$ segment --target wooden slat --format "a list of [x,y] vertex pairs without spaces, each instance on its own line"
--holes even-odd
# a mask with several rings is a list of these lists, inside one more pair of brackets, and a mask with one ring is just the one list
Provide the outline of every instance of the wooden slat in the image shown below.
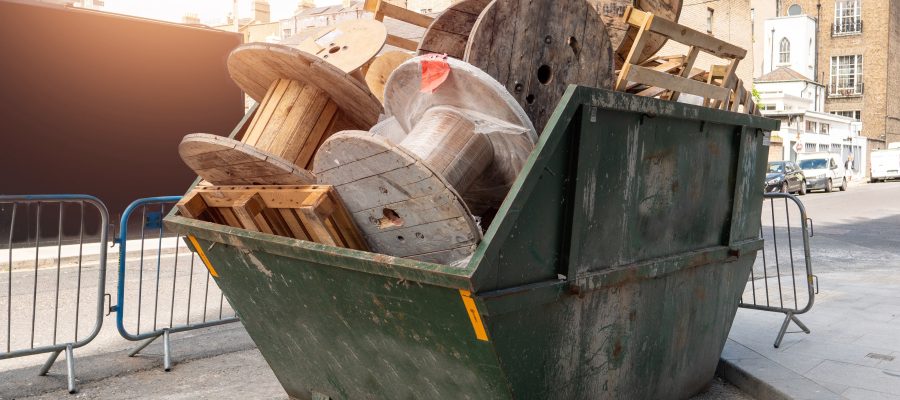
[[653,14],[644,13],[629,7],[626,11],[625,19],[629,21],[635,20],[635,25],[639,30],[636,37],[618,77],[615,85],[615,89],[620,91],[624,89],[628,82],[627,78],[630,74],[630,70],[634,65],[638,63],[644,47],[649,37],[648,27],[652,24],[653,18]]
[[631,81],[636,81],[644,83],[648,85],[661,87],[677,91],[691,94],[707,98],[723,99],[730,95],[730,90],[679,76],[676,76],[656,71],[643,67],[632,65],[628,74],[625,78]]
[[[744,49],[709,35],[662,18],[655,18],[649,28],[651,32],[662,34],[680,43],[690,46],[698,47],[709,53],[722,58],[737,59],[743,59],[746,55],[747,51]],[[626,12],[625,18],[630,25],[640,28],[647,15],[653,15],[630,7],[631,12]]]
[[416,51],[418,47],[418,42],[408,39],[400,37],[395,35],[389,34],[387,37],[386,44],[405,49],[411,51]]
[[320,185],[290,186],[261,186],[213,186],[197,187],[179,203],[179,209],[187,210],[184,216],[240,228],[276,235],[314,241],[319,243],[362,250],[366,250],[367,246],[340,199],[332,187]]
[[[688,78],[693,68],[695,62],[699,55],[700,49],[697,47],[691,47],[682,67],[680,76]],[[670,101],[676,101],[680,95],[679,91],[674,91],[670,97]]]
[[205,213],[209,207],[205,202],[198,192],[191,192],[182,198],[176,205],[177,208],[182,216],[194,219],[199,219],[203,213]]
[[427,28],[433,22],[434,18],[383,1],[380,0],[377,12],[389,17],[415,25],[420,27]]

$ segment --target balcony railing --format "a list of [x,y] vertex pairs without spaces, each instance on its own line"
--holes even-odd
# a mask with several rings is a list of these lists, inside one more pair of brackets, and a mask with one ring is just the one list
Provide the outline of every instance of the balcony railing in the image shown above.
[[829,97],[835,98],[838,97],[855,97],[862,96],[864,92],[864,85],[862,81],[858,83],[850,86],[839,86],[835,84],[829,84]]
[[832,36],[838,36],[858,34],[861,33],[863,26],[863,21],[860,19],[846,19],[838,22],[832,23]]

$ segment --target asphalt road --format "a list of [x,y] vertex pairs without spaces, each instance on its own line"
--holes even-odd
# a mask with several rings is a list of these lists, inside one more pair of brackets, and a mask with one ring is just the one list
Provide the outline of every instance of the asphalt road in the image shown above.
[[825,272],[849,270],[895,268],[900,266],[900,180],[883,183],[853,185],[845,192],[834,192],[830,193],[814,192],[800,197],[807,209],[808,215],[813,219],[814,235],[810,240],[814,272]]

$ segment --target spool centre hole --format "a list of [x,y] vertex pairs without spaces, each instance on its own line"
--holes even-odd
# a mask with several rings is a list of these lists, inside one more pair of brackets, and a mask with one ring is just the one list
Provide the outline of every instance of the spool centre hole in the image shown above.
[[377,222],[381,228],[394,227],[398,227],[403,225],[404,223],[403,219],[395,212],[397,211],[387,208],[382,210],[383,217]]
[[552,70],[550,66],[546,65],[541,65],[538,69],[537,73],[538,79],[540,83],[546,85],[550,83],[552,79]]
[[526,102],[529,104],[533,104],[535,100],[535,96],[533,94],[529,94],[526,98]]
[[333,54],[341,50],[341,47],[339,46],[334,46],[329,49],[329,53],[332,54]]

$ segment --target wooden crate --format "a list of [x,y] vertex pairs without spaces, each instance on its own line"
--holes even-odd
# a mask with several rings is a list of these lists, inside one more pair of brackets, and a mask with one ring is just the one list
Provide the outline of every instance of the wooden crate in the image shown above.
[[[638,28],[638,33],[631,49],[616,80],[616,90],[629,92],[650,97],[657,97],[675,101],[682,92],[703,97],[705,106],[754,114],[758,114],[758,110],[753,102],[752,97],[735,74],[738,64],[746,55],[746,50],[729,43],[679,24],[629,6],[623,17],[629,25]],[[651,33],[665,36],[674,41],[689,46],[688,55],[664,56],[656,57],[640,63],[640,57]],[[694,64],[701,51],[729,61],[726,65],[714,66],[710,72],[694,68]]]
[[211,222],[254,231],[289,237],[335,246],[361,250],[368,249],[358,230],[337,194],[331,186],[322,185],[314,186],[198,186],[181,200],[177,205],[180,214],[185,217]]

